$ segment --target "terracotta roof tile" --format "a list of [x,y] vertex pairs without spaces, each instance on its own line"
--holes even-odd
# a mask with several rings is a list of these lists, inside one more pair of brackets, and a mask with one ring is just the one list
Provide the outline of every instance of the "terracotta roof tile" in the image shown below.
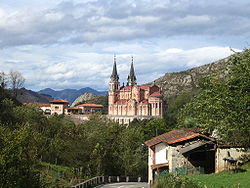
[[140,88],[144,90],[148,90],[150,87],[151,86],[143,85],[139,85]]
[[169,132],[167,132],[163,134],[153,138],[145,142],[146,145],[150,147],[160,143],[163,142],[167,143],[168,144],[172,144],[187,140],[197,137],[202,136],[207,138],[207,137],[199,133],[200,129],[195,129],[187,128],[189,129],[185,129],[173,130]]
[[120,89],[122,90],[131,90],[132,86],[125,86]]
[[105,107],[103,105],[99,104],[82,104],[78,105],[78,107]]
[[71,110],[80,110],[82,108],[80,108],[76,106],[77,107],[69,107],[66,109]]
[[150,95],[152,97],[162,97],[163,95],[162,94],[158,92],[155,92]]

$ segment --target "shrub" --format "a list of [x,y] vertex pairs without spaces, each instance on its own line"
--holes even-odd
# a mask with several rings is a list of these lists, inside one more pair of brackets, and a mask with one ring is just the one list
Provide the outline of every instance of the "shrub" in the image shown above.
[[190,179],[186,177],[183,177],[171,174],[167,174],[169,175],[162,177],[157,180],[154,186],[154,188],[201,188],[201,186],[196,182],[195,181]]

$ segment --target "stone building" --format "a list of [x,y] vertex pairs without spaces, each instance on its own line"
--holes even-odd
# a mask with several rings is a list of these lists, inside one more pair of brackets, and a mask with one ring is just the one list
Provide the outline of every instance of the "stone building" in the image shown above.
[[[149,183],[154,183],[154,181],[157,177],[165,175],[169,173],[184,174],[202,174],[215,173],[230,169],[231,168],[235,168],[236,162],[240,161],[242,156],[250,153],[242,148],[231,148],[233,147],[219,145],[216,139],[207,136],[201,133],[201,129],[181,129],[177,130],[173,130],[153,138],[145,142],[148,147],[149,151],[148,156],[148,175]],[[234,164],[229,163],[230,161]]]
[[127,124],[131,122],[135,118],[139,119],[162,118],[164,111],[164,105],[163,96],[161,92],[161,88],[155,85],[137,85],[137,83],[133,63],[133,57],[132,60],[130,70],[127,80],[127,84],[120,86],[119,77],[117,71],[116,61],[116,57],[114,57],[114,61],[113,70],[111,75],[109,84],[108,101],[108,115],[109,119],[115,120],[121,124]]

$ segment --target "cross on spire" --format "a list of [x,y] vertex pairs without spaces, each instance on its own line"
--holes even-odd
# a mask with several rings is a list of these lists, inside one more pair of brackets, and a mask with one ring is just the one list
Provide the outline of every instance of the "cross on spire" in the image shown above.
[[133,55],[132,58],[130,70],[127,81],[128,81],[127,84],[128,86],[132,86],[138,84],[136,82],[136,78],[133,64],[134,59],[133,61]]
[[119,77],[117,73],[116,59],[116,55],[114,53],[114,59],[113,70],[110,78],[113,80],[114,80],[118,81]]

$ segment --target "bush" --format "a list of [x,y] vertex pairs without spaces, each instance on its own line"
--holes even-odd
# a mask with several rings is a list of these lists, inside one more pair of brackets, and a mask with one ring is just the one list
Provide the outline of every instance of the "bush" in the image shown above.
[[196,182],[195,181],[190,179],[186,177],[183,177],[171,174],[167,174],[169,175],[162,177],[157,180],[154,186],[154,188],[201,188],[201,186]]

